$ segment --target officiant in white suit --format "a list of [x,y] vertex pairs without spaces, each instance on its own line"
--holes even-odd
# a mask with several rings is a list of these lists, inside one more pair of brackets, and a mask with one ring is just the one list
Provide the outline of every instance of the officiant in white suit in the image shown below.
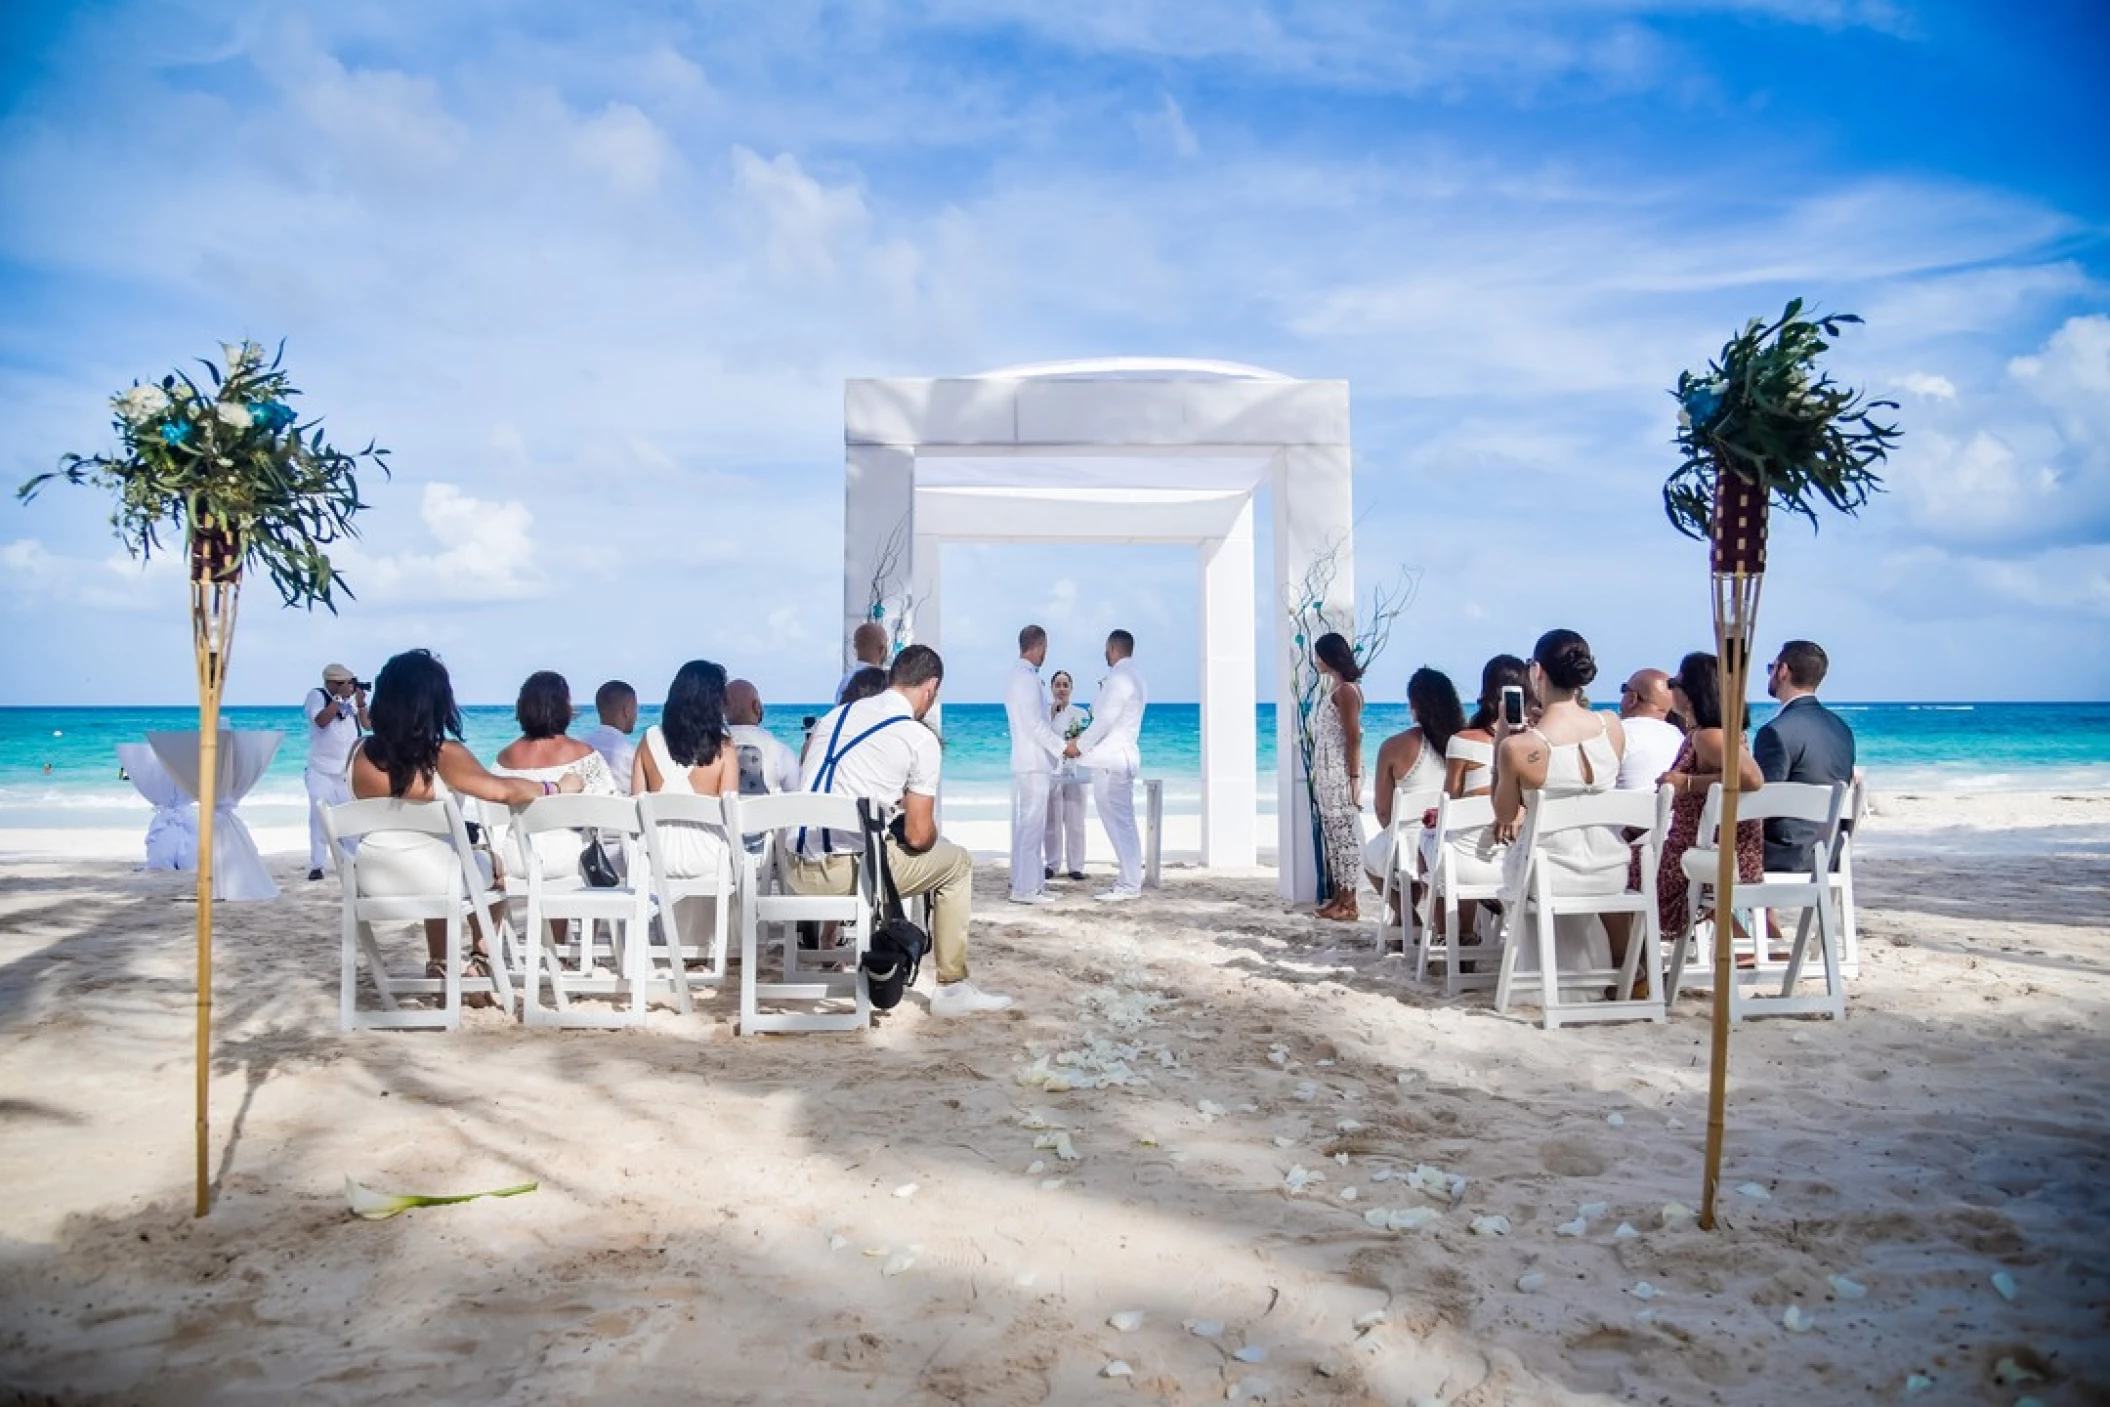
[[1055,731],[1039,673],[1047,652],[1047,634],[1041,626],[1029,624],[1019,631],[1019,657],[1006,684],[1005,702],[1010,734],[1013,794],[1010,902],[1022,904],[1045,904],[1057,901],[1045,888],[1045,839],[1049,797],[1065,752],[1064,738]]
[[1136,899],[1141,892],[1142,850],[1135,818],[1134,784],[1140,769],[1140,732],[1147,703],[1147,689],[1133,662],[1134,638],[1128,631],[1115,629],[1108,637],[1104,654],[1110,669],[1092,706],[1092,722],[1085,732],[1067,746],[1066,754],[1093,773],[1096,806],[1115,853],[1118,871],[1113,887],[1094,897],[1103,902],[1121,902]]

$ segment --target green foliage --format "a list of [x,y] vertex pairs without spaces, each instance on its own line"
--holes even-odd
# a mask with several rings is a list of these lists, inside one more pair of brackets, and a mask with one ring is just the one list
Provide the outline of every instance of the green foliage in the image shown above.
[[1698,539],[1708,538],[1717,474],[1725,470],[1768,492],[1769,500],[1816,523],[1818,501],[1851,515],[1883,486],[1872,466],[1882,463],[1901,435],[1895,425],[1878,424],[1873,412],[1898,409],[1895,401],[1864,399],[1861,392],[1836,385],[1817,365],[1842,325],[1862,321],[1852,314],[1802,316],[1803,300],[1789,301],[1780,319],[1767,326],[1754,319],[1724,346],[1704,377],[1681,371],[1674,394],[1681,407],[1677,442],[1685,458],[1662,490],[1667,516],[1680,532]]
[[112,400],[121,448],[115,453],[63,456],[60,469],[30,479],[17,493],[26,502],[53,478],[100,487],[116,498],[110,522],[129,553],[144,560],[164,547],[162,535],[171,531],[186,545],[203,538],[192,555],[193,574],[234,581],[249,567],[262,568],[287,605],[336,607],[334,595],[354,596],[327,556],[328,546],[358,536],[352,520],[362,508],[356,472],[362,459],[387,472],[386,451],[370,444],[353,454],[340,451],[323,439],[320,418],[301,424],[289,403],[300,394],[281,367],[283,344],[267,365],[256,343],[223,344],[225,368],[203,359],[210,392],[180,369],[155,384],[137,384]]

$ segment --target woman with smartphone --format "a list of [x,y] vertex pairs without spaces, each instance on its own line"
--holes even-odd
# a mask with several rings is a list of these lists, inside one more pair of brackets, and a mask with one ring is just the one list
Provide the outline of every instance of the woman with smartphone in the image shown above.
[[[1541,636],[1534,648],[1528,684],[1540,703],[1540,715],[1527,727],[1498,726],[1494,832],[1508,846],[1503,879],[1505,894],[1521,894],[1530,855],[1516,845],[1527,791],[1549,800],[1609,792],[1616,782],[1625,747],[1624,729],[1615,715],[1589,709],[1581,694],[1597,673],[1587,640],[1572,630],[1556,629]],[[1617,893],[1627,889],[1631,847],[1617,827],[1597,826],[1563,830],[1542,838],[1535,847],[1538,863],[1549,868],[1554,891],[1567,894]],[[1609,962],[1597,941],[1598,923],[1589,915],[1555,921],[1559,966],[1564,970],[1594,970],[1620,964],[1627,944],[1624,924],[1611,934]]]

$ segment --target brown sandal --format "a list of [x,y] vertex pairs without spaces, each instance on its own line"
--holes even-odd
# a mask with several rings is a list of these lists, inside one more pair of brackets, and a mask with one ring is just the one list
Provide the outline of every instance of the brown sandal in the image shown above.
[[[464,956],[462,974],[464,987],[470,979],[491,979],[492,973],[487,954],[477,951]],[[472,1009],[491,1009],[497,1005],[495,997],[487,992],[463,990],[461,1001],[464,1007]],[[435,980],[445,980],[445,965],[440,959],[428,960],[425,977]]]

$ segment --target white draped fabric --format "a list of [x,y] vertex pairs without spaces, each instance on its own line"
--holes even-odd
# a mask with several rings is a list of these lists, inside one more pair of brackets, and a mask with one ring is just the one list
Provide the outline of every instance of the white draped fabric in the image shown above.
[[146,869],[154,870],[187,870],[195,867],[197,854],[197,819],[194,799],[186,795],[146,743],[120,744],[116,750],[122,767],[137,791],[155,808],[145,836]]
[[[282,734],[276,731],[247,730],[218,733],[214,850],[214,897],[219,900],[258,901],[278,898],[279,890],[263,864],[252,836],[235,809],[264,773],[281,743]],[[178,787],[193,800],[198,794],[199,738],[196,732],[149,732],[148,743]]]

